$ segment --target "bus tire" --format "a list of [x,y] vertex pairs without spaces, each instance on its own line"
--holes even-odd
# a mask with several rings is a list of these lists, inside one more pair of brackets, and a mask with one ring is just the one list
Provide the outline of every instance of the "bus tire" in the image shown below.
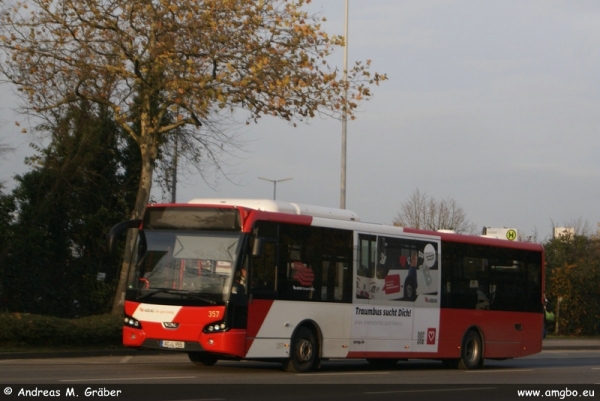
[[202,352],[189,352],[188,355],[190,361],[196,365],[201,366],[211,366],[215,364],[218,360],[217,356],[212,355]]
[[313,370],[317,364],[318,358],[318,345],[313,331],[306,327],[300,327],[293,336],[290,352],[290,358],[284,361],[284,368],[287,372],[298,373],[305,373]]
[[469,330],[466,334],[463,340],[461,350],[461,356],[457,366],[459,369],[467,370],[480,369],[483,365],[483,350],[481,337],[475,330]]

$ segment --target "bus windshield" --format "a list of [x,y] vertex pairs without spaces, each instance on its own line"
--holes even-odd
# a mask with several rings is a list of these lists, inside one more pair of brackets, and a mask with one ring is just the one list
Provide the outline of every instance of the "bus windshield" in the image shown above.
[[241,241],[241,233],[197,232],[173,230],[144,230],[139,232],[134,260],[135,267],[130,278],[127,294],[129,300],[153,303],[184,304],[213,304],[220,303],[228,299],[234,270]]

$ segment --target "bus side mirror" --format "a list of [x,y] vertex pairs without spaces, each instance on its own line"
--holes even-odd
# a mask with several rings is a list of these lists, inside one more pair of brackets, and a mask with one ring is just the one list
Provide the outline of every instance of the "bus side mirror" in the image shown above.
[[135,219],[137,220],[129,220],[118,223],[111,228],[107,236],[107,245],[110,254],[114,253],[116,246],[116,240],[122,233],[131,228],[139,228],[143,220]]
[[252,256],[255,257],[261,257],[263,253],[264,241],[264,237],[254,237],[254,240],[252,246]]

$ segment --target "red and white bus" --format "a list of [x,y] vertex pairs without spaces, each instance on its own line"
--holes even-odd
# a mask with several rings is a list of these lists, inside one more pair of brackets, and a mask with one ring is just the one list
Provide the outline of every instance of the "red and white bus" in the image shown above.
[[126,228],[139,228],[126,295],[123,342],[128,347],[186,352],[193,363],[211,365],[221,359],[258,359],[282,362],[287,371],[304,372],[317,368],[320,360],[335,358],[363,358],[374,364],[393,364],[400,360],[419,358],[441,360],[445,365],[468,369],[481,368],[485,359],[507,359],[541,352],[543,325],[544,254],[542,245],[441,232],[426,231],[360,222],[357,215],[349,211],[267,200],[196,199],[187,204],[149,204],[142,220],[124,222],[114,227],[109,235],[110,244]]

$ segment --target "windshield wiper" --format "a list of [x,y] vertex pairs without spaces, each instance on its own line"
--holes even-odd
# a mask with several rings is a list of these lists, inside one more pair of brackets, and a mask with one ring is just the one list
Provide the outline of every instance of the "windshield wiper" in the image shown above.
[[148,293],[138,296],[137,299],[139,301],[152,296],[160,293],[164,293],[176,295],[186,298],[198,299],[212,305],[216,304],[218,302],[203,297],[199,294],[195,293],[191,293],[185,290],[179,290],[160,288],[161,289],[156,289]]
[[180,295],[183,297],[187,298],[200,300],[210,304],[214,306],[217,302],[213,300],[206,298],[200,294],[196,293],[181,293]]
[[158,289],[155,289],[152,291],[142,295],[137,296],[137,300],[141,300],[152,296],[159,293],[174,293],[172,289],[167,289],[162,288]]

